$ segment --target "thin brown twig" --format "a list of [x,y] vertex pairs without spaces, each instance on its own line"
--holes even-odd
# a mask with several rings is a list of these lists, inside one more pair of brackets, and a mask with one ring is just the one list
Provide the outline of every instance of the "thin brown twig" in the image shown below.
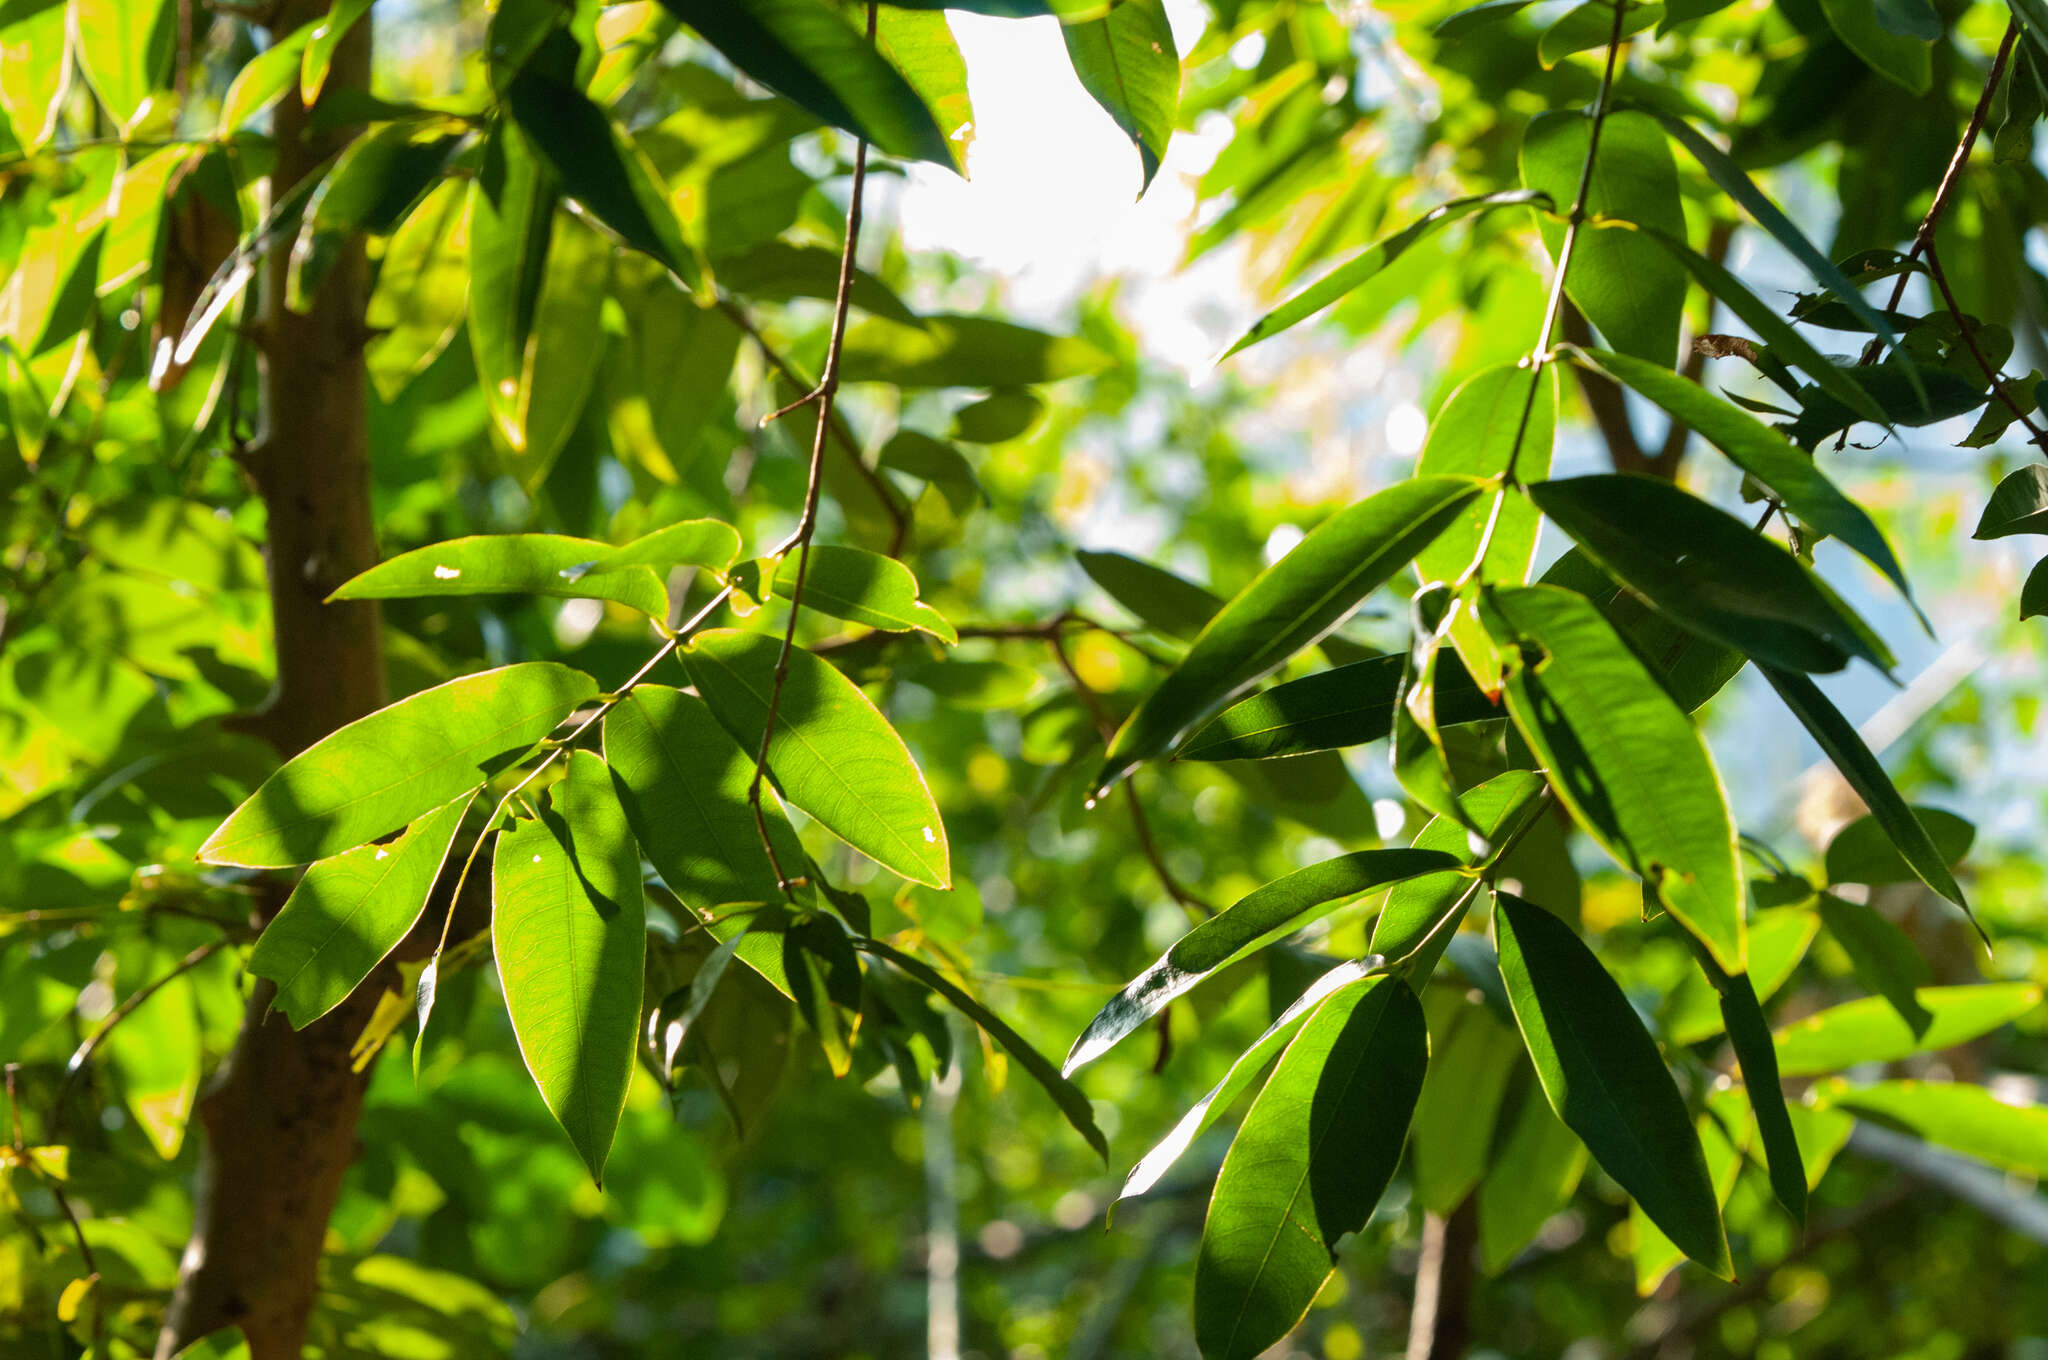
[[2021,407],[2002,381],[1998,370],[1981,348],[1975,330],[1963,313],[1939,261],[1938,254],[1930,238],[1924,254],[1933,281],[1951,315],[1955,318],[1965,343],[1988,382],[1991,393],[2010,409],[2018,422],[2027,430],[2031,441],[2041,445],[2045,433]]
[[52,1129],[61,1128],[68,1096],[78,1076],[89,1064],[97,1049],[118,1025],[124,1021],[166,985],[195,968],[224,947],[226,940],[216,939],[192,950],[167,972],[139,988],[119,1003],[81,1044],[68,1061],[55,1098]]
[[[789,891],[790,881],[769,832],[762,804],[762,790],[805,592],[811,544],[816,529],[826,449],[829,440],[851,298],[863,212],[869,144],[857,140],[829,340],[819,382],[804,400],[817,402],[816,420],[803,511],[794,535],[797,565],[784,633],[774,671],[748,799],[759,838],[784,893]],[[872,0],[867,7],[867,39],[875,42],[879,6]]]

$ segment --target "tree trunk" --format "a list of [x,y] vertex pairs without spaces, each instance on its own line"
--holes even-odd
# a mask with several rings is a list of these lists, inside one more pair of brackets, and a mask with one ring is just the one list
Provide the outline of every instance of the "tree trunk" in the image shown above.
[[[264,264],[258,346],[261,357],[259,436],[247,459],[268,512],[268,563],[276,646],[276,687],[254,725],[288,757],[385,702],[379,611],[374,603],[322,604],[331,589],[377,560],[370,497],[366,372],[362,354],[368,271],[360,244],[351,244],[331,271],[307,315],[292,315],[284,305],[289,249],[273,249]],[[267,1011],[273,988],[265,982],[252,997],[236,1048],[211,1078],[197,1108],[206,1136],[199,1166],[194,1230],[158,1343],[160,1360],[219,1328],[242,1327],[254,1360],[297,1360],[314,1303],[325,1228],[356,1147],[355,1129],[367,1079],[352,1070],[350,1047],[377,1003],[374,983],[303,1032]],[[340,148],[347,134],[314,134],[294,87],[276,107],[273,202]],[[332,92],[368,87],[371,24],[366,16],[336,51],[326,88]],[[272,21],[273,33],[287,33],[325,12],[325,0],[285,0]],[[265,916],[283,903],[281,883],[263,898]]]

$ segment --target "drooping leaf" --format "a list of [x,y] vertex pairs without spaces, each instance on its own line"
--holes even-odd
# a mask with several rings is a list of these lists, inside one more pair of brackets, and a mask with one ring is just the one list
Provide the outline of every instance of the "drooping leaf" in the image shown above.
[[405,937],[422,913],[475,793],[472,789],[415,822],[396,841],[362,846],[309,867],[277,916],[265,928],[248,960],[250,972],[277,984],[275,1004],[298,1029],[318,1019],[346,999]]
[[1116,1204],[1151,1190],[1192,1144],[1264,1071],[1268,1063],[1294,1036],[1324,999],[1370,976],[1364,960],[1347,960],[1317,977],[1232,1064],[1221,1081],[1194,1104],[1176,1125],[1135,1165],[1118,1194]]
[[352,578],[328,597],[336,600],[515,594],[615,600],[657,619],[666,615],[670,603],[661,579],[648,565],[628,565],[602,571],[576,569],[612,553],[609,544],[557,534],[501,534],[459,538],[406,552]]
[[[1769,1000],[1791,977],[1821,926],[1815,912],[1789,906],[1758,912],[1748,923],[1748,969],[1745,974],[1759,1002]],[[1689,1045],[1707,1041],[1726,1029],[1718,994],[1704,973],[1688,973],[1682,982],[1668,994],[1658,1016],[1658,1030],[1669,1044]]]
[[[1718,1204],[1725,1207],[1734,1191],[1751,1140],[1750,1121],[1735,1090],[1723,1088],[1708,1095],[1708,1108],[1700,1113],[1695,1126]],[[1665,1279],[1685,1262],[1684,1253],[1649,1219],[1639,1204],[1630,1205],[1629,1223],[1636,1289],[1640,1297],[1652,1297]]]
[[[958,633],[939,611],[919,599],[919,584],[910,569],[894,559],[856,548],[830,544],[810,546],[808,563],[803,566],[802,605],[836,617],[886,631],[923,631],[951,645],[958,642]],[[774,594],[784,599],[795,599],[800,560],[798,552],[783,558],[773,581]]]
[[1550,1105],[1660,1229],[1691,1258],[1726,1279],[1733,1275],[1716,1195],[1691,1118],[1656,1047],[1627,998],[1571,928],[1555,916],[1512,895],[1499,892],[1494,920],[1501,964],[1513,1008]]
[[1373,849],[1350,853],[1297,870],[1261,887],[1190,931],[1106,1004],[1075,1042],[1062,1069],[1069,1075],[1097,1058],[1207,976],[1324,915],[1344,901],[1420,874],[1458,870],[1462,865],[1455,856],[1437,850]]
[[1102,770],[1094,782],[1098,797],[1145,761],[1170,750],[1240,692],[1331,630],[1443,529],[1480,488],[1478,481],[1462,478],[1418,478],[1402,482],[1331,516],[1233,598],[1197,637],[1185,658],[1139,705],[1115,736]]
[[1550,785],[1591,835],[1648,884],[1663,906],[1708,944],[1725,969],[1745,969],[1744,889],[1733,823],[1718,772],[1695,725],[1586,599],[1553,587],[1537,586],[1489,593],[1481,599],[1481,617],[1513,659],[1507,679],[1508,708],[1516,726],[1550,775]]
[[1420,1005],[1405,984],[1386,978],[1327,997],[1289,1045],[1246,1118],[1217,1178],[1194,1274],[1196,1340],[1206,1360],[1251,1360],[1296,1326],[1331,1273],[1336,1241],[1363,1227],[1395,1171],[1428,1062],[1427,1029]]
[[2015,534],[2048,534],[2048,465],[2030,464],[2021,467],[2003,478],[1987,503],[1972,537],[1979,540],[1988,540]]
[[1934,983],[1929,964],[1905,933],[1869,906],[1850,903],[1828,892],[1818,896],[1819,915],[1832,936],[1848,956],[1859,981],[1889,1002],[1918,1037],[1925,1034],[1934,1017],[1917,1000],[1918,990]]
[[[1905,35],[1883,22],[1880,12],[1880,2],[1889,9],[1908,4],[1912,0],[1820,0],[1820,7],[1832,29],[1842,42],[1872,69],[1915,96],[1924,95],[1930,87],[1933,79],[1932,47],[1926,39]],[[1940,33],[1939,19],[1935,19],[1935,35]],[[1932,10],[1927,8],[1927,17],[1934,18]]]
[[1480,1184],[1476,1197],[1482,1267],[1490,1274],[1500,1273],[1537,1235],[1544,1224],[1570,1201],[1589,1157],[1584,1143],[1558,1118],[1539,1087],[1531,1081]]
[[[730,903],[776,901],[782,892],[761,841],[747,796],[753,773],[752,753],[742,752],[700,699],[668,687],[642,684],[607,713],[603,721],[604,758],[620,785],[619,796],[644,854],[670,888],[690,906],[708,910]],[[800,845],[769,790],[763,790],[763,814],[786,872],[803,862]]]
[[[1439,205],[1408,226],[1350,258],[1258,320],[1218,358],[1226,358],[1251,345],[1284,331],[1338,301],[1377,276],[1416,243],[1462,217],[1496,208],[1519,206],[1550,207],[1550,197],[1537,190],[1521,189],[1468,197]],[[1534,0],[1507,0],[1516,9]]]
[[1180,59],[1162,0],[1124,0],[1099,19],[1062,25],[1061,31],[1074,72],[1084,88],[1130,139],[1139,153],[1142,168],[1141,197],[1165,158],[1179,105]]
[[[862,692],[829,664],[800,648],[791,650],[767,766],[783,796],[862,853],[911,881],[942,889],[951,886],[951,871],[944,825],[924,779],[899,736]],[[682,654],[691,678],[720,722],[747,753],[759,751],[781,642],[768,635],[710,629],[693,638]]]
[[1529,488],[1530,497],[1607,571],[1684,626],[1766,664],[1794,670],[1834,671],[1858,656],[1887,672],[1894,663],[1890,652],[1853,611],[1793,555],[1727,513],[1662,480],[1643,476],[1603,474],[1541,483]]
[[583,566],[580,574],[607,574],[638,565],[666,568],[679,565],[700,566],[721,574],[730,567],[741,549],[740,534],[732,526],[714,519],[688,519],[657,529],[618,547],[605,550]]
[[[1199,730],[1178,755],[1188,760],[1262,759],[1366,744],[1387,737],[1404,662],[1398,654],[1348,664],[1284,683],[1230,706]],[[1466,673],[1447,662],[1439,661],[1435,717],[1440,728],[1503,716]]]
[[525,752],[598,691],[595,681],[581,672],[553,662],[527,662],[477,673],[422,691],[343,727],[284,764],[223,822],[197,853],[201,862],[257,868],[284,868],[328,858],[396,830],[458,796],[504,765],[500,757]]
[[1786,1076],[1805,1076],[1842,1070],[1862,1063],[1895,1062],[1917,1052],[1936,1052],[1975,1039],[2040,1005],[2042,989],[2029,983],[2001,983],[1921,988],[1915,993],[1919,1005],[1932,1015],[1932,1021],[1919,1036],[1886,998],[1870,997],[1837,1005],[1790,1023],[1775,1033],[1780,1072]]
[[1693,382],[1669,370],[1621,355],[1596,350],[1580,352],[1595,366],[1659,406],[1721,450],[1740,468],[1774,493],[1802,521],[1843,541],[1886,575],[1910,601],[1911,596],[1904,573],[1885,538],[1868,514],[1840,491],[1818,468],[1813,459],[1761,422]]
[[551,808],[539,818],[519,821],[496,842],[493,864],[492,946],[520,1053],[548,1105],[595,1179],[601,1183],[632,1075],[640,1019],[646,931],[639,853],[603,762],[589,751],[572,752],[566,775],[551,791]]
[[492,414],[510,444],[521,448],[526,438],[519,391],[527,370],[527,354],[544,283],[559,194],[553,176],[516,128],[501,127],[484,145],[481,169],[472,189],[470,217],[471,244],[468,328],[479,381]]
[[1945,1147],[2018,1174],[2036,1177],[2048,1174],[2048,1108],[2004,1103],[1983,1087],[1962,1083],[1895,1080],[1858,1087],[1831,1086],[1823,1089],[1823,1098],[1833,1108],[1845,1109],[1888,1126],[1902,1128],[1931,1143]]
[[[1566,293],[1615,350],[1667,367],[1675,362],[1685,291],[1685,271],[1641,231],[1584,225],[1577,236]],[[1676,170],[1666,138],[1649,114],[1624,110],[1605,118],[1585,207],[1588,214],[1609,215],[1681,236],[1685,231]],[[1574,111],[1541,114],[1528,125],[1521,152],[1522,183],[1562,205],[1573,203],[1591,142],[1591,117]],[[1564,223],[1546,218],[1540,224],[1547,249],[1555,259],[1563,246]]]
[[1032,385],[1100,372],[1111,365],[1111,357],[1083,338],[1056,335],[993,318],[962,315],[937,315],[924,318],[918,326],[909,326],[874,316],[848,327],[842,354],[841,378],[848,383],[880,382],[900,387],[990,387]]
[[1808,676],[1762,666],[1766,678],[1853,789],[1872,810],[1871,815],[1921,881],[1968,913],[1968,906],[1942,852],[1852,724],[1834,706]]
[[706,39],[740,70],[830,123],[867,140],[891,155],[952,166],[947,136],[912,86],[832,7],[809,0],[662,0],[665,7]]
[[1807,1180],[1801,1154],[1783,1095],[1773,1037],[1762,1012],[1759,997],[1747,974],[1727,974],[1699,942],[1688,934],[1687,940],[1702,971],[1718,994],[1725,1028],[1735,1053],[1766,1156],[1769,1178],[1776,1198],[1797,1223],[1805,1224],[1807,1203]]
[[1107,1161],[1107,1141],[1095,1122],[1089,1100],[1032,1045],[986,1007],[938,971],[879,940],[865,939],[856,942],[859,949],[887,960],[935,992],[981,1028],[1052,1097],[1072,1127]]

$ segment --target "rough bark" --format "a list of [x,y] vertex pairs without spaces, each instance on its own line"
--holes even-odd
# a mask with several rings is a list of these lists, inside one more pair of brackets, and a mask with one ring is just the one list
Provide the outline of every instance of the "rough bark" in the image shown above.
[[[254,726],[288,756],[385,702],[379,614],[374,604],[324,605],[332,587],[375,562],[367,432],[367,381],[362,355],[367,277],[363,253],[355,246],[336,264],[308,313],[294,316],[284,306],[288,250],[275,250],[264,264],[259,332],[261,419],[247,461],[268,510],[269,572],[276,646],[276,686]],[[281,1014],[267,1015],[270,987],[265,983],[252,998],[236,1048],[209,1081],[196,1111],[206,1135],[197,1179],[195,1227],[157,1346],[160,1360],[224,1326],[241,1326],[255,1360],[297,1360],[305,1340],[327,1223],[356,1146],[355,1128],[367,1079],[351,1071],[350,1047],[377,1002],[373,985],[303,1032],[292,1030]],[[313,134],[295,90],[276,107],[273,201],[333,154],[346,136]],[[326,88],[331,94],[368,85],[371,25],[366,18],[339,47]],[[272,20],[273,32],[288,33],[326,10],[322,0],[285,0]],[[269,910],[282,904],[284,884],[269,893]]]

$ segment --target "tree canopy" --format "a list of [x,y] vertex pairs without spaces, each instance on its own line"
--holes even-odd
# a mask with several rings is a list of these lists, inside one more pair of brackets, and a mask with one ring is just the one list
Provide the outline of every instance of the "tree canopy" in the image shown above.
[[[0,1028],[10,1122],[0,1156],[0,1351],[25,1357],[1108,1355],[2009,1355],[2048,1343],[2048,1034],[2040,615],[2048,614],[2048,280],[2032,227],[2047,210],[2048,12],[2037,0],[1520,0],[1368,6],[1311,0],[433,0],[375,11],[371,1],[8,0],[0,5],[0,468],[10,499],[0,630]],[[1041,164],[1038,222],[1083,211],[1076,128],[1123,158],[1137,202],[1078,229],[1151,221],[1146,257],[1034,300],[928,205],[976,202],[976,100],[999,69]]]

